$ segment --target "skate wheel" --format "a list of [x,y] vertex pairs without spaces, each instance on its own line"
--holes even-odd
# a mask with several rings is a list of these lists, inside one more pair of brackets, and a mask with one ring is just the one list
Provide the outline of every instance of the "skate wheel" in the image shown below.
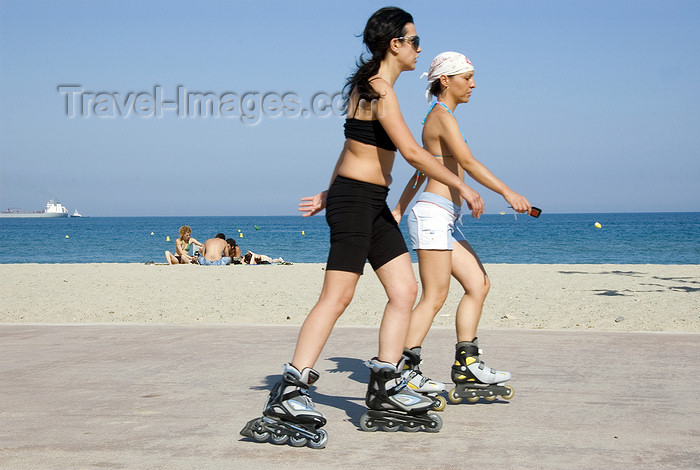
[[471,396],[466,399],[471,403],[475,403],[479,401],[480,397],[478,396]]
[[440,431],[442,427],[443,423],[441,418],[438,414],[434,413],[428,413],[428,417],[432,420],[430,424],[425,425],[425,430],[428,432],[435,433]]
[[403,424],[403,430],[406,432],[413,433],[411,432],[416,432],[421,428],[421,424],[411,421],[413,422],[408,422]]
[[270,436],[270,432],[266,430],[263,424],[262,420],[258,419],[253,422],[249,423],[250,428],[250,432],[249,436],[251,436],[258,442],[263,442],[267,441],[268,437]]
[[434,399],[433,404],[433,410],[436,411],[442,411],[445,409],[446,405],[446,400],[444,397],[440,396],[436,396]]
[[514,396],[514,389],[510,386],[506,385],[505,387],[508,391],[508,393],[504,395],[501,395],[502,398],[506,400],[509,400],[513,398]]
[[252,436],[256,441],[261,442],[266,442],[270,435],[271,434],[267,431],[255,429],[252,432]]
[[307,438],[297,434],[298,435],[289,436],[289,444],[293,447],[302,447],[306,445],[308,441],[308,439]]
[[489,402],[493,402],[498,397],[495,395],[491,395],[489,396],[485,396],[484,399]]
[[399,429],[400,425],[400,424],[395,422],[391,420],[389,420],[389,422],[382,424],[382,429],[387,432],[395,432]]
[[325,447],[328,439],[328,433],[324,430],[318,430],[317,433],[313,439],[309,439],[308,446],[314,449],[319,449]]
[[364,431],[369,432],[373,432],[378,430],[378,426],[374,420],[370,415],[366,413],[361,416],[360,421],[360,428]]
[[462,401],[462,397],[458,396],[456,393],[456,388],[452,388],[448,393],[448,399],[453,403],[457,404],[461,402]]
[[278,434],[276,433],[271,433],[270,437],[270,441],[275,444],[279,445],[283,445],[284,444],[288,441],[289,437],[289,436],[283,433]]

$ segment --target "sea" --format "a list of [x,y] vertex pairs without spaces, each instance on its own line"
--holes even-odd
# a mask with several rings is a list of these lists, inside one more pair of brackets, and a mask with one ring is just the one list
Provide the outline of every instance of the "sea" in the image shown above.
[[[220,232],[237,240],[244,253],[249,250],[295,263],[325,263],[329,247],[329,232],[323,213],[312,217],[290,216],[146,217],[90,217],[55,219],[0,219],[1,240],[0,263],[165,263],[165,250],[174,252],[179,226],[190,225],[194,238],[202,242]],[[512,213],[506,214],[486,214],[478,220],[465,216],[460,229],[484,263],[529,264],[700,264],[700,212],[638,213],[543,214],[538,218]],[[408,235],[405,216],[400,226],[408,245]],[[412,261],[418,260],[412,251]]]

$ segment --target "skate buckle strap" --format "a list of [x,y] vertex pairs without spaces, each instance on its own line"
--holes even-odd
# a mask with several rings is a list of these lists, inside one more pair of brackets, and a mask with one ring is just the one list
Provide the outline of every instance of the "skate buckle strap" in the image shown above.
[[395,383],[397,384],[390,388],[398,392],[407,386],[407,379],[400,374],[390,370],[382,370],[378,372],[382,378],[388,381],[393,379],[398,381]]
[[413,370],[403,379],[405,380],[407,384],[416,377],[420,376],[419,387],[423,387],[426,383],[430,381],[430,379],[424,376],[417,370]]
[[[486,367],[484,362],[482,361],[480,361],[478,367],[480,370],[484,370],[485,368]],[[489,368],[489,369],[492,374],[496,374],[497,372],[498,371],[492,368]]]
[[307,368],[308,372],[308,385],[311,385],[317,381],[320,376],[320,375],[316,370],[309,368]]
[[401,377],[401,381],[394,387],[393,387],[396,392],[398,392],[405,388],[408,384],[408,383],[405,377]]
[[407,380],[400,371],[403,367],[403,358],[396,367],[392,365],[393,364],[382,362],[382,364],[373,363],[373,360],[368,360],[364,361],[364,365],[365,365],[386,380],[399,379],[397,383],[387,391],[391,390],[391,393],[397,393],[404,389],[408,384]]
[[[294,408],[298,410],[300,409],[315,410],[312,400],[308,393],[305,389],[301,388],[289,392],[283,395],[283,401],[288,401]],[[302,404],[302,408],[297,405],[292,405],[294,403]],[[299,397],[297,400],[292,400],[292,399]]]

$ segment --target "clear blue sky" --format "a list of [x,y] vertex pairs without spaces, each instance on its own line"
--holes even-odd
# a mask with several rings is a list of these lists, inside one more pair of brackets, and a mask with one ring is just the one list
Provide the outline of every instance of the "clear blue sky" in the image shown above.
[[[363,49],[359,36],[369,16],[383,4],[372,1],[335,2],[93,1],[0,1],[0,208],[40,209],[50,197],[91,216],[170,215],[295,215],[299,198],[325,189],[343,143],[342,116],[299,115],[317,93],[338,93]],[[700,1],[600,0],[585,1],[461,0],[435,3],[399,1],[392,2],[413,14],[423,49],[416,71],[402,74],[396,88],[406,120],[418,139],[426,106],[422,74],[437,53],[452,49],[466,54],[476,66],[476,88],[469,104],[459,106],[456,114],[473,153],[501,179],[547,212],[700,211],[700,53]],[[174,108],[179,88],[189,93],[212,93],[228,115],[180,117],[193,109]],[[389,201],[392,206],[413,171],[398,154]],[[485,200],[487,213],[497,213],[507,207],[502,198],[475,184]],[[235,99],[246,102],[256,123],[244,122]],[[292,100],[283,115],[276,116],[274,96]],[[257,98],[271,94],[268,115]],[[69,97],[77,102],[73,117],[66,116]],[[174,109],[155,109],[158,98]]]

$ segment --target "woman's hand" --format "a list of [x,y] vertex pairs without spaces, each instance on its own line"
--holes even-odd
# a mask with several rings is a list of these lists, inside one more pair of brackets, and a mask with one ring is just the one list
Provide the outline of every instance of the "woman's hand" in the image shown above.
[[314,196],[301,198],[298,210],[303,213],[302,216],[307,217],[312,216],[324,209],[326,206],[326,201],[327,191],[322,191],[324,192],[319,193]]
[[526,198],[514,192],[511,191],[504,194],[503,197],[514,210],[519,213],[524,213],[529,212],[531,208],[530,204]]
[[465,184],[461,190],[460,188],[460,195],[466,202],[469,208],[472,212],[472,217],[476,218],[480,218],[480,215],[484,213],[485,206],[483,201],[478,193],[471,188]]

